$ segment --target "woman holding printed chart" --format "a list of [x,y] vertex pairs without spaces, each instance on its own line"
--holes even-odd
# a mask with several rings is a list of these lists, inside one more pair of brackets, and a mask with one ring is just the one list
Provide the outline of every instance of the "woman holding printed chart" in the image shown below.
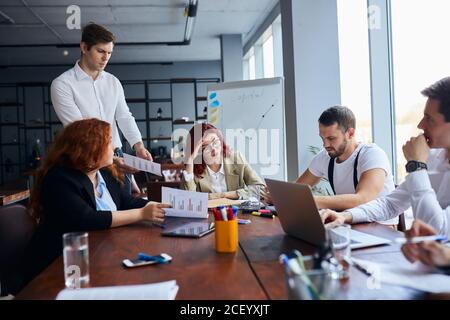
[[225,198],[234,199],[244,199],[248,197],[248,186],[254,185],[264,188],[264,183],[258,175],[245,160],[240,153],[231,152],[229,148],[225,143],[221,131],[210,124],[196,124],[190,131],[187,141],[185,160],[185,169],[183,172],[183,179],[182,188],[192,191],[205,192],[209,192],[209,199]]
[[31,241],[25,256],[23,275],[25,282],[31,279],[62,253],[62,234],[70,232],[79,232],[112,228],[145,220],[163,223],[164,213],[163,209],[171,206],[133,197],[120,187],[123,181],[113,163],[112,129],[110,123],[96,119],[86,119],[70,123],[56,139],[35,176],[35,182],[32,192],[31,203],[32,213],[38,223],[38,228]]

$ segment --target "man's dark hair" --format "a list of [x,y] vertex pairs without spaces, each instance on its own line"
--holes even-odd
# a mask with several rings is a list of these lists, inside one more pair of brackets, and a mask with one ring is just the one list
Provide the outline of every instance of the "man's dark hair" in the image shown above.
[[90,23],[84,27],[82,33],[82,37],[81,41],[86,43],[88,50],[94,45],[101,43],[107,43],[111,42],[115,43],[115,38],[114,34],[102,26],[94,23]]
[[439,107],[438,111],[444,116],[446,122],[450,122],[450,77],[446,77],[436,82],[430,86],[424,89],[421,93],[428,98],[439,101]]
[[350,128],[356,128],[356,122],[354,113],[348,108],[344,106],[333,106],[324,111],[319,118],[319,123],[325,126],[329,126],[333,125],[337,123],[339,128],[344,133]]

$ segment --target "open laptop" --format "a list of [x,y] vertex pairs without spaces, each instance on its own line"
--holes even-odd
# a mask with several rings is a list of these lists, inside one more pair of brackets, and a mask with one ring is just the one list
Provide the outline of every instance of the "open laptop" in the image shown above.
[[[324,243],[326,239],[326,231],[321,219],[309,185],[298,184],[268,179],[265,180],[277,212],[282,227],[285,233],[315,245],[320,245]],[[354,230],[350,230],[351,248],[354,249],[387,244],[391,242],[390,240],[378,237]]]

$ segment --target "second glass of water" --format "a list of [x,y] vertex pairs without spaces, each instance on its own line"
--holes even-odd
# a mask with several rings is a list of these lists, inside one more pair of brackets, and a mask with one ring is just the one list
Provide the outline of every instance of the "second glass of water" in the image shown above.
[[350,243],[351,243],[350,234],[351,226],[347,224],[343,224],[332,228],[327,229],[328,241],[331,246],[334,260],[336,263],[332,271],[333,278],[338,279],[345,279],[349,278],[349,274],[351,254],[351,250]]
[[89,283],[89,261],[88,238],[88,232],[82,233],[67,233],[63,235],[63,252],[64,268],[65,284],[67,288],[78,289],[82,287],[86,287]]

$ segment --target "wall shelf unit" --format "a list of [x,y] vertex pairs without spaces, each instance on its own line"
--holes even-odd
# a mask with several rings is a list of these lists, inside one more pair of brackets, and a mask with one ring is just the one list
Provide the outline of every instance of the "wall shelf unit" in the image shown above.
[[[122,82],[127,103],[134,117],[142,135],[144,143],[154,156],[155,161],[167,162],[170,155],[170,149],[177,143],[172,140],[172,134],[176,129],[181,128],[188,130],[197,122],[206,120],[203,110],[206,106],[207,85],[220,82],[220,78],[173,78],[171,79],[126,80]],[[30,159],[34,143],[39,140],[42,154],[52,142],[55,136],[63,127],[55,114],[51,101],[50,88],[51,82],[20,82],[18,83],[0,83],[0,184],[23,177],[25,171],[29,171]],[[124,151],[131,154],[132,150],[121,134]],[[159,117],[157,113],[158,109],[162,111]],[[182,120],[186,116],[188,120]]]

